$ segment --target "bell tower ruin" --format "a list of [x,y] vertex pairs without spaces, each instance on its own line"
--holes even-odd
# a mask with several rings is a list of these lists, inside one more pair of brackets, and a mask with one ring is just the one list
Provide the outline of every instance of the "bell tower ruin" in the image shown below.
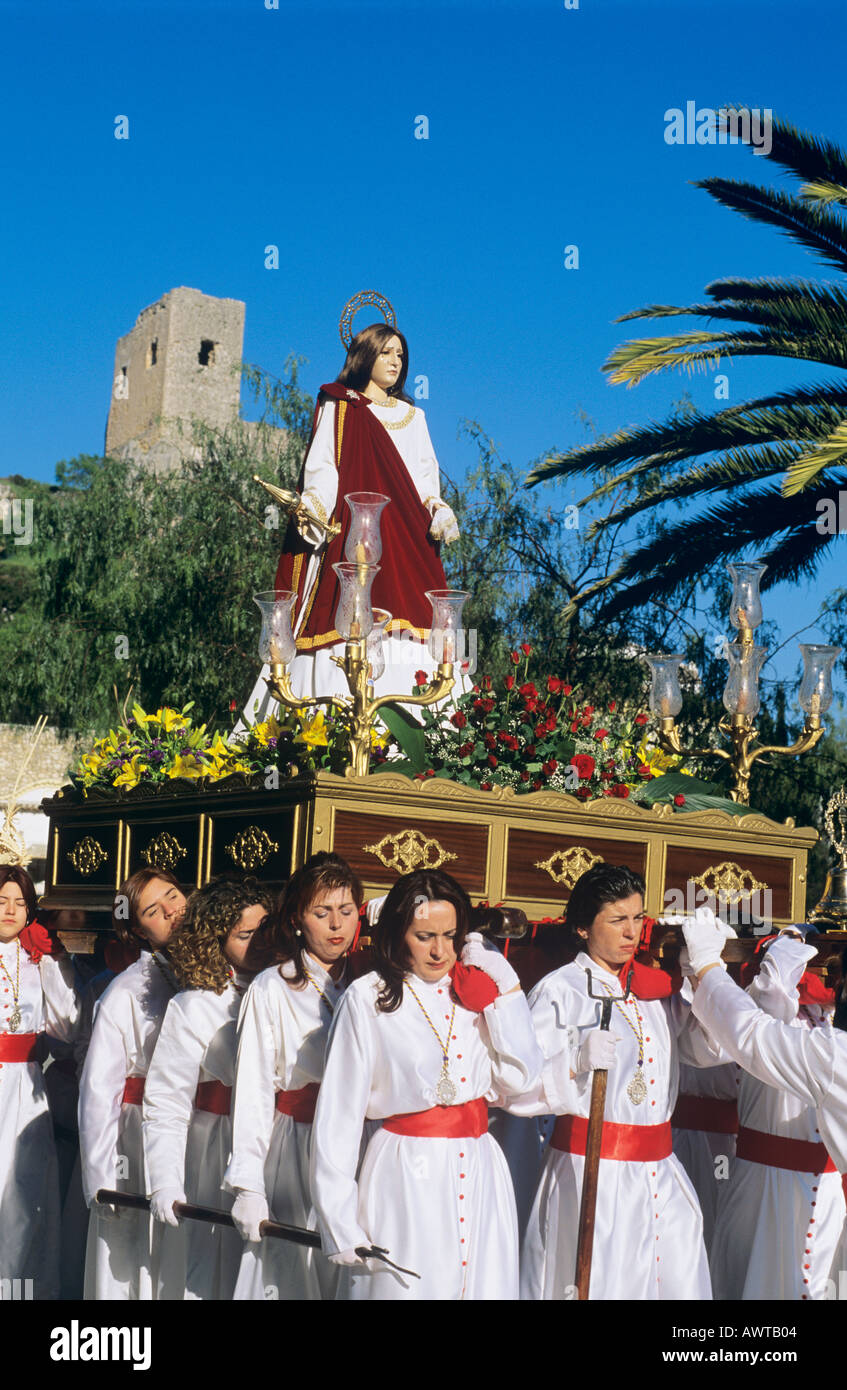
[[213,297],[191,288],[181,287],[170,290],[158,301],[142,310],[133,328],[117,342],[105,447],[106,455],[131,458],[138,465],[157,472],[167,470],[192,449],[190,422],[196,418],[215,428],[232,424],[239,416],[240,382],[246,304],[234,299]]

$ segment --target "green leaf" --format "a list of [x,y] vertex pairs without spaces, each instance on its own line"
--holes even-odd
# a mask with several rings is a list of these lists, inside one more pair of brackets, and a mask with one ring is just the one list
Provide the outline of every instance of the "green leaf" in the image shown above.
[[414,772],[425,771],[428,765],[425,738],[423,729],[407,711],[397,704],[388,704],[380,707],[380,716],[383,722],[397,742],[401,750],[405,755]]
[[685,804],[677,809],[682,812],[705,810],[720,810],[736,816],[742,816],[750,813],[751,808],[731,800],[724,796],[722,787],[680,772],[672,771],[652,780],[642,788],[635,799],[641,805],[651,805],[671,801],[677,795],[684,794]]

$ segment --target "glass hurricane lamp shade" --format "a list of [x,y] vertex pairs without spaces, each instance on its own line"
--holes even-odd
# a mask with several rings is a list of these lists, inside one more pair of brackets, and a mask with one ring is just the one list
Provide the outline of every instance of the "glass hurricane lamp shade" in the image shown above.
[[371,589],[374,580],[379,571],[379,566],[352,562],[340,562],[331,566],[338,577],[340,592],[336,611],[335,626],[342,640],[367,638],[374,626],[374,617],[371,602]]
[[759,587],[761,578],[768,566],[758,561],[748,563],[730,563],[727,567],[733,581],[733,590],[730,606],[730,622],[736,630],[743,628],[755,629],[761,624],[763,615]]
[[373,608],[373,626],[367,640],[367,658],[369,670],[369,680],[374,683],[381,678],[385,671],[386,661],[384,640],[386,636],[386,628],[392,617],[391,613],[379,608]]
[[679,668],[684,659],[683,655],[659,653],[645,656],[651,672],[651,687],[649,699],[649,707],[654,717],[661,718],[675,717],[682,710],[682,696],[679,683]]
[[843,649],[839,646],[808,644],[799,644],[804,659],[804,672],[798,698],[801,707],[808,716],[819,717],[829,709],[833,696],[831,681],[832,667]]
[[725,653],[729,666],[729,673],[723,696],[724,707],[732,715],[743,715],[753,718],[758,714],[760,706],[758,683],[760,671],[767,655],[767,649],[759,645],[737,645],[733,643],[726,646]]
[[432,618],[429,642],[429,652],[437,664],[452,664],[460,662],[465,653],[464,630],[462,626],[462,612],[464,604],[470,596],[469,591],[432,590],[425,593],[432,606]]
[[262,616],[262,625],[259,643],[259,657],[262,662],[269,665],[277,664],[288,665],[296,653],[296,644],[292,629],[292,610],[296,595],[293,591],[273,590],[259,592],[254,597],[254,601],[260,609]]
[[381,512],[391,498],[379,493],[363,493],[347,494],[344,499],[350,509],[351,517],[348,533],[346,538],[344,555],[347,562],[377,566],[381,558],[382,546],[380,528]]

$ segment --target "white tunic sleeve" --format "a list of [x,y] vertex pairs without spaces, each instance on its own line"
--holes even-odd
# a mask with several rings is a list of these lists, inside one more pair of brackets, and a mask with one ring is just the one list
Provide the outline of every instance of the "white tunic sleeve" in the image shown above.
[[[323,520],[328,520],[337,504],[338,476],[335,454],[335,402],[327,401],[320,408],[316,428],[305,463],[302,496],[307,505]],[[317,548],[326,539],[323,532],[306,522],[299,525],[300,533],[307,542]]]
[[367,1113],[375,1062],[375,1039],[366,1007],[354,989],[345,994],[336,1012],[330,1033],[323,1080],[319,1094],[314,1125],[311,1164],[311,1186],[325,1253],[330,1254],[371,1244],[370,1236],[362,1229],[357,1216],[358,1194],[356,1178],[363,1128]]
[[188,1130],[193,1116],[195,1096],[207,1040],[198,1036],[180,1003],[181,996],[177,995],[169,1002],[148,1071],[144,1091],[142,1128],[148,1196],[159,1189],[185,1185],[185,1158]]
[[542,1057],[541,1079],[520,1097],[510,1099],[506,1106],[510,1113],[528,1117],[550,1114],[576,1113],[578,1108],[578,1092],[571,1074],[573,1060],[578,1043],[578,1031],[569,1020],[567,1002],[568,991],[562,980],[554,978],[560,972],[555,972],[537,984],[528,997],[531,1020]]
[[73,1042],[80,1017],[80,1000],[74,985],[72,961],[65,955],[54,957],[43,955],[39,963],[44,1001],[44,1017],[47,1033],[65,1042]]
[[281,1049],[281,1034],[274,1011],[270,1008],[267,992],[254,981],[243,1000],[238,1023],[239,1036],[232,1110],[233,1135],[231,1159],[222,1185],[229,1191],[246,1190],[264,1194],[266,1189],[264,1170],[273,1126],[278,1073],[278,1055]]
[[80,1082],[79,1115],[79,1132],[83,1193],[90,1206],[99,1188],[116,1189],[118,1177],[118,1135],[127,1066],[125,1047],[121,1030],[106,1012],[98,1010]]
[[693,1009],[707,1030],[715,1036],[737,1063],[753,1076],[769,1085],[783,1088],[818,1111],[821,1137],[840,1172],[847,1170],[847,1034],[831,1028],[798,1029],[768,1016],[720,968],[706,972],[695,994]]
[[491,1058],[492,1088],[486,1098],[493,1104],[500,1105],[509,1097],[522,1095],[539,1084],[544,1060],[536,1038],[526,998],[522,991],[500,997],[483,1011],[482,1037],[487,1031]]
[[418,409],[416,423],[418,427],[418,456],[415,465],[408,468],[415,486],[424,504],[432,514],[436,506],[441,504],[439,467],[429,433],[424,412]]

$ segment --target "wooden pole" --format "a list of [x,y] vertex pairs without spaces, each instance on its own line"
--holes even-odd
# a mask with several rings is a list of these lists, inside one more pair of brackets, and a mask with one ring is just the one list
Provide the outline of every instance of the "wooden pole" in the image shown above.
[[[591,1269],[596,1205],[608,1072],[599,1068],[593,1072],[592,1088],[579,1219],[575,1281],[578,1301],[588,1301]],[[607,1032],[610,1024],[613,998],[604,998],[602,1003],[600,1029]]]

